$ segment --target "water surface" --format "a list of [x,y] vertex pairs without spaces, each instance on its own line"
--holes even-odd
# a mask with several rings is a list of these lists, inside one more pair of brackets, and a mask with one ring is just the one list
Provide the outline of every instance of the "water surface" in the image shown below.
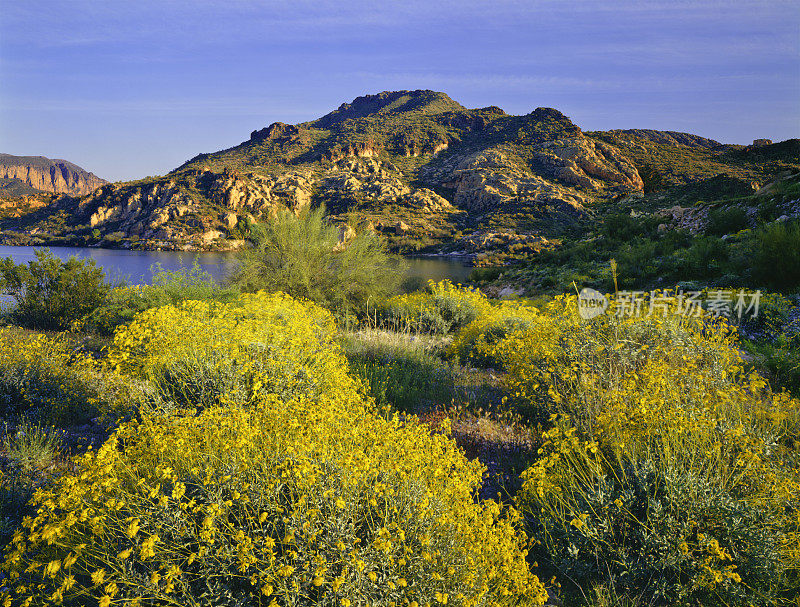
[[[99,267],[103,269],[109,280],[124,280],[130,284],[147,284],[151,282],[153,273],[159,264],[164,270],[175,271],[183,267],[190,268],[196,263],[217,281],[224,280],[235,266],[236,253],[232,252],[137,251],[104,249],[88,247],[49,247],[52,253],[60,259],[65,260],[72,256],[93,259]],[[404,260],[408,269],[405,284],[408,289],[418,288],[430,279],[437,280],[449,279],[455,282],[465,282],[472,269],[461,260],[448,258],[418,257]],[[43,247],[0,246],[0,258],[11,257],[15,263],[26,263],[35,258],[35,251]]]

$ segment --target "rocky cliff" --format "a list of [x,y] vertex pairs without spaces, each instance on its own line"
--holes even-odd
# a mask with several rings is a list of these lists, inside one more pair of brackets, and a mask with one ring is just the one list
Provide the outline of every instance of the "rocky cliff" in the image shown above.
[[8,154],[0,154],[0,179],[6,179],[17,180],[24,184],[37,190],[59,194],[81,195],[88,194],[107,182],[91,173],[72,163],[62,160],[53,160],[39,156],[15,156]]
[[750,152],[691,134],[643,130],[585,132],[555,108],[538,108],[522,116],[509,115],[496,106],[469,110],[443,93],[424,90],[387,92],[359,97],[314,121],[293,125],[278,122],[253,130],[242,144],[219,152],[198,155],[165,176],[140,181],[105,185],[82,197],[62,196],[34,213],[0,223],[0,242],[93,242],[105,246],[196,249],[229,248],[241,243],[250,221],[264,219],[281,207],[297,212],[309,205],[325,204],[335,221],[383,232],[396,251],[474,252],[477,246],[534,247],[564,234],[585,232],[610,201],[668,187],[683,186],[723,174],[753,184],[764,174],[764,163],[780,143]]

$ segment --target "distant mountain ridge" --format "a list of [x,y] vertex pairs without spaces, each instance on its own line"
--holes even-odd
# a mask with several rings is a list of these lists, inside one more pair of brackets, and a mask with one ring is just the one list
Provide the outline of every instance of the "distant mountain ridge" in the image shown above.
[[[682,198],[697,190],[712,198],[715,192],[754,191],[780,171],[800,164],[791,141],[756,148],[733,146],[687,133],[641,129],[584,132],[557,109],[540,107],[522,116],[509,115],[497,106],[469,109],[439,91],[390,91],[361,96],[315,120],[294,125],[278,122],[253,130],[245,141],[231,148],[195,156],[165,176],[103,186],[79,198],[63,196],[34,213],[0,222],[0,243],[74,242],[136,248],[221,249],[239,246],[251,220],[265,219],[283,207],[297,212],[306,206],[325,204],[335,222],[382,233],[398,252],[461,252],[481,256],[487,247],[530,253],[565,234],[587,233],[611,202],[656,191],[667,205],[669,188],[681,188]],[[703,181],[702,189],[686,188]]]
[[108,182],[72,163],[59,159],[51,159],[41,156],[16,156],[8,154],[0,153],[0,179],[9,179],[18,180],[31,188],[42,191],[59,194],[82,195],[88,194]]

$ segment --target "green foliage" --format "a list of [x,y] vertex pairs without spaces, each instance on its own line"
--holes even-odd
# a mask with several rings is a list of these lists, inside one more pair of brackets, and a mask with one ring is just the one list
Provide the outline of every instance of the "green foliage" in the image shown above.
[[452,369],[438,357],[431,348],[425,346],[421,336],[366,330],[347,336],[344,345],[352,374],[363,381],[369,394],[379,407],[388,406],[394,410],[409,413],[416,413],[431,409],[437,406],[450,404],[455,396],[454,379]]
[[183,301],[191,300],[228,302],[234,300],[239,293],[235,287],[224,287],[215,282],[209,273],[202,271],[196,259],[192,268],[183,267],[175,271],[164,270],[158,263],[153,269],[153,278],[151,284],[138,286],[124,286],[112,288],[100,307],[79,321],[78,325],[82,330],[95,332],[104,335],[111,335],[118,326],[131,322],[137,314],[146,310],[168,305],[175,305]]
[[728,260],[729,251],[725,241],[715,237],[708,236],[706,237],[699,237],[694,240],[685,259],[686,266],[691,272],[693,276],[701,278],[708,278],[720,275],[723,262]]
[[740,207],[732,206],[732,207],[713,209],[709,212],[708,221],[705,232],[709,235],[721,236],[726,234],[735,233],[748,227],[748,216],[746,210]]
[[642,234],[642,230],[640,222],[628,213],[614,213],[606,217],[601,228],[601,234],[610,240],[623,241],[627,241]]
[[73,322],[97,309],[102,303],[110,288],[101,269],[97,268],[93,260],[80,260],[74,257],[64,262],[53,256],[48,249],[36,250],[36,259],[25,265],[16,265],[11,258],[0,259],[0,293],[11,296],[17,303],[11,314],[14,321],[24,326],[38,329],[61,330],[67,329]]
[[800,334],[789,335],[782,333],[769,340],[759,341],[747,341],[744,345],[747,351],[754,358],[753,365],[767,377],[774,388],[779,389],[785,388],[794,395],[800,397]]
[[775,223],[762,227],[756,235],[755,266],[755,275],[758,282],[781,291],[794,289],[800,286],[800,222],[794,222]]
[[53,465],[59,454],[61,447],[61,438],[51,429],[24,420],[15,429],[13,433],[4,435],[3,441],[6,457],[16,466],[20,468],[23,474],[28,474],[48,468]]
[[494,280],[501,276],[504,271],[504,267],[492,266],[488,266],[486,267],[477,267],[470,272],[468,279],[471,282],[486,282]]
[[368,301],[375,301],[391,295],[399,288],[401,272],[397,261],[386,252],[385,244],[376,235],[366,230],[340,243],[339,239],[340,229],[325,219],[323,207],[306,209],[297,216],[288,211],[278,212],[274,220],[252,227],[253,247],[240,250],[238,267],[232,278],[232,283],[247,291],[265,290],[270,292],[281,291],[294,297],[308,299],[342,314],[349,314],[364,309]]
[[620,249],[616,258],[618,263],[621,279],[620,284],[627,288],[633,285],[653,278],[658,272],[655,260],[658,244],[653,240],[641,238],[637,238],[632,241],[623,245]]

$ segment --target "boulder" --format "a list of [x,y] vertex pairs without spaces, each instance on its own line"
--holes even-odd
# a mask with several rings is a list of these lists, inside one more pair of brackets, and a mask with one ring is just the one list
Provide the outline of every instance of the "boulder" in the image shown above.
[[227,228],[230,230],[236,227],[239,221],[237,213],[227,213],[224,218],[224,222]]
[[203,245],[207,245],[216,240],[223,237],[223,232],[216,230],[209,230],[200,234],[200,240]]

